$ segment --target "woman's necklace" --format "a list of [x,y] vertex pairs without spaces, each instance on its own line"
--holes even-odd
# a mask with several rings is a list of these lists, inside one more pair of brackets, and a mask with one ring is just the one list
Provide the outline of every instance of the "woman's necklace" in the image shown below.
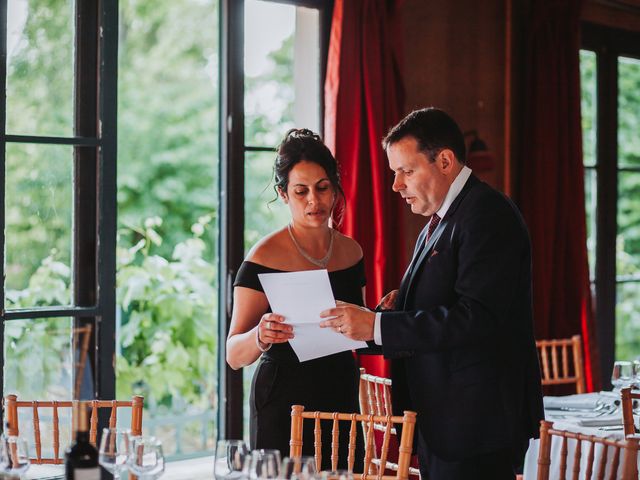
[[331,257],[333,247],[334,237],[334,230],[330,228],[330,239],[329,246],[327,252],[325,256],[319,259],[312,257],[299,245],[294,236],[292,229],[291,224],[288,224],[288,231],[292,241],[294,245],[300,254],[307,260],[311,263],[321,268],[326,268],[327,265]]

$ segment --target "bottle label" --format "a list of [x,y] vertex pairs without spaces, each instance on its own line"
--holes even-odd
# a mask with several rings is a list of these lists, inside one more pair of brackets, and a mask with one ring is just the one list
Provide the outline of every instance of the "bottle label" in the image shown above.
[[76,468],[73,473],[74,480],[100,480],[100,470],[98,466],[94,468],[82,469]]

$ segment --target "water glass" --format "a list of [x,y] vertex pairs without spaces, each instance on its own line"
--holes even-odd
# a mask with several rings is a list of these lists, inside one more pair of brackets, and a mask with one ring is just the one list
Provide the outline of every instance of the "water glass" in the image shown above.
[[159,478],[163,474],[165,467],[164,458],[161,441],[152,436],[135,436],[130,439],[130,452],[127,460],[127,464],[130,471],[141,478],[152,480]]
[[615,361],[612,372],[611,381],[614,389],[620,389],[624,387],[629,386],[633,383],[634,377],[633,366],[632,362],[628,361]]
[[130,450],[130,430],[126,429],[108,428],[103,429],[99,452],[99,464],[105,468],[109,472],[113,475],[114,479],[119,479],[122,472],[126,470],[127,466],[127,460]]
[[354,476],[353,473],[347,470],[336,470],[334,471],[327,472],[326,471],[325,476],[327,480],[354,480]]
[[636,388],[640,388],[640,358],[639,358],[633,361],[633,372],[634,378],[633,377],[635,389]]
[[288,480],[307,480],[317,473],[315,457],[311,456],[300,456],[302,457],[285,458],[282,463],[280,478]]
[[253,480],[262,479],[274,479],[279,478],[281,462],[280,454],[279,450],[265,449],[258,450],[254,450],[251,454],[251,458],[249,468],[249,478]]
[[250,457],[249,451],[244,441],[240,440],[219,440],[216,448],[214,466],[214,477],[218,480],[236,480],[245,477],[247,473],[249,459]]
[[3,434],[0,449],[0,468],[3,473],[18,477],[28,470],[30,464],[28,444],[27,440],[17,436],[4,436]]

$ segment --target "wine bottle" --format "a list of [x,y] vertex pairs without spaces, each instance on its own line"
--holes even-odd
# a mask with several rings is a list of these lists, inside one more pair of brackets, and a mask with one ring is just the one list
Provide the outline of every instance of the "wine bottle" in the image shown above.
[[65,478],[68,480],[100,480],[100,470],[98,462],[98,450],[90,443],[89,436],[89,417],[87,409],[87,405],[83,402],[74,402],[73,409],[73,427],[75,440],[65,452]]

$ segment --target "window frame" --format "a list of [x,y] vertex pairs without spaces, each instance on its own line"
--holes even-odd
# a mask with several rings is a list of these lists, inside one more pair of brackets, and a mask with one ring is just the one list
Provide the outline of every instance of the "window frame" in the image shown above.
[[[87,148],[74,151],[74,212],[72,228],[73,251],[72,255],[74,304],[70,306],[4,310],[4,284],[0,285],[0,351],[4,353],[4,324],[11,320],[73,317],[75,326],[95,324],[88,358],[94,373],[94,399],[114,399],[116,381],[113,360],[115,354],[117,190],[117,118],[118,0],[99,0],[95,2],[76,1],[74,95],[74,135],[70,137],[6,134],[6,94],[0,103],[0,232],[5,228],[5,163],[6,145],[13,142],[92,147],[95,154],[87,154]],[[242,371],[234,371],[226,364],[225,349],[232,308],[232,287],[234,276],[244,257],[244,154],[247,148],[244,144],[244,73],[243,64],[244,0],[220,0],[219,7],[219,81],[220,148],[219,177],[219,260],[218,438],[241,438],[243,433],[243,394]],[[313,0],[263,0],[319,9],[321,22],[321,50],[320,87],[324,84],[333,1]],[[0,91],[6,93],[7,55],[7,0],[0,0]],[[0,277],[4,277],[4,235],[0,235]],[[4,356],[0,361],[0,387],[4,396]],[[324,105],[320,98],[320,115],[324,115]],[[100,416],[100,428],[109,420]]]
[[[88,358],[94,378],[92,399],[115,399],[115,372],[112,360],[115,350],[115,287],[116,203],[116,149],[118,0],[99,0],[95,2],[75,2],[74,69],[74,89],[73,136],[12,135],[6,132],[7,28],[7,0],[1,0],[0,5],[0,90],[5,94],[0,102],[0,231],[5,231],[5,180],[6,146],[10,143],[61,145],[91,148],[73,148],[73,214],[71,235],[73,248],[72,261],[72,305],[41,308],[6,309],[4,281],[0,286],[1,307],[0,316],[0,386],[2,398],[8,393],[4,391],[4,323],[16,320],[71,317],[75,328],[89,324],[93,326]],[[5,236],[0,234],[0,278],[4,278],[4,260]],[[99,417],[99,427],[108,425],[108,416],[107,412]]]
[[[233,302],[233,279],[244,258],[244,200],[245,196],[244,169],[245,153],[249,151],[273,151],[266,147],[253,147],[245,144],[244,122],[244,0],[220,0],[220,87],[220,150],[221,157],[219,177],[220,184],[219,289],[219,324],[218,367],[219,383],[218,438],[243,438],[243,370],[233,370],[226,363],[226,340],[230,325]],[[272,2],[319,9],[320,19],[320,92],[323,92],[333,7],[333,1],[313,0],[261,0]],[[320,116],[324,118],[324,101],[320,98]]]
[[618,173],[630,169],[618,166],[618,56],[640,58],[640,33],[615,29],[585,22],[582,26],[581,48],[595,52],[596,56],[596,156],[594,168],[597,175],[595,249],[595,276],[593,280],[597,335],[603,386],[610,386],[609,371],[615,359],[616,313],[616,292],[619,281],[616,272],[616,241],[617,231]]

